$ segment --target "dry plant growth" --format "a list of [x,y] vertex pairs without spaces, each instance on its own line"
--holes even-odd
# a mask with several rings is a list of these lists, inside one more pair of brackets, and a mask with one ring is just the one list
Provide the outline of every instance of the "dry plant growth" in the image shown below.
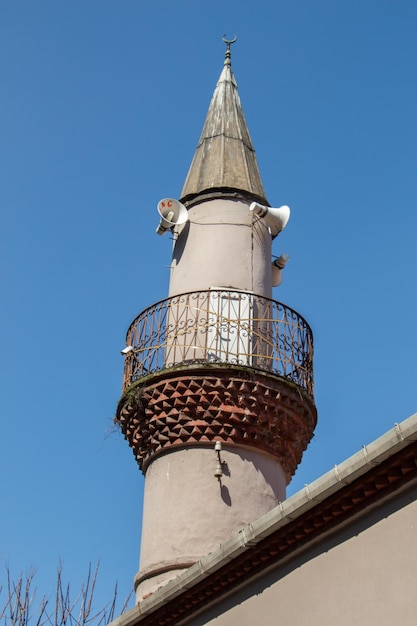
[[[0,622],[6,626],[41,626],[45,625],[62,626],[84,626],[88,625],[103,626],[115,619],[116,604],[118,593],[117,582],[114,588],[112,597],[106,605],[97,609],[94,605],[94,596],[99,568],[98,563],[93,571],[90,563],[86,579],[78,593],[74,596],[71,595],[70,584],[64,584],[62,576],[62,567],[58,568],[55,592],[50,597],[46,596],[37,599],[34,581],[35,571],[26,576],[22,574],[14,581],[8,568],[6,585],[0,588]],[[128,607],[129,595],[118,614],[123,613]]]

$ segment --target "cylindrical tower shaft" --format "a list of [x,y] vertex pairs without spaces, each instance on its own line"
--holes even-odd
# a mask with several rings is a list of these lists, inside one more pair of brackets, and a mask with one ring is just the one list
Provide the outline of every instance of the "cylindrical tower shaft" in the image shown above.
[[250,201],[242,198],[207,199],[201,203],[195,204],[188,209],[189,220],[180,233],[175,243],[172,264],[169,295],[217,287],[225,287],[230,289],[246,291],[272,298],[271,269],[271,237],[263,220],[256,218],[249,211]]

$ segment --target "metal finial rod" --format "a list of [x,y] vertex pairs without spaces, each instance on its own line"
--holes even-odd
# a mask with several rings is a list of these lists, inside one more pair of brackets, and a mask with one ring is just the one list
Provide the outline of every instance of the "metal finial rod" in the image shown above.
[[231,61],[230,62],[231,55],[230,46],[237,41],[237,36],[235,35],[231,40],[227,39],[225,33],[222,37],[223,42],[226,43],[227,49],[226,47],[225,60],[225,65],[230,65]]

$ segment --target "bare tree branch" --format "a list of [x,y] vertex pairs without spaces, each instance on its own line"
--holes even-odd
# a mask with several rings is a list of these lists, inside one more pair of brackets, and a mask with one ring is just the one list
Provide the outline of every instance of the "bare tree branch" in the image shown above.
[[[58,566],[53,606],[47,596],[42,596],[39,601],[36,600],[37,590],[33,583],[36,571],[32,571],[25,577],[22,572],[14,581],[8,567],[6,571],[6,585],[0,586],[0,622],[6,626],[105,626],[113,620],[116,614],[118,594],[118,586],[116,581],[111,599],[103,607],[96,609],[94,605],[94,598],[100,565],[99,561],[93,570],[90,562],[86,579],[74,599],[71,598],[70,584],[65,585],[63,581],[62,566]],[[126,612],[131,597],[130,593],[122,606],[120,613]]]

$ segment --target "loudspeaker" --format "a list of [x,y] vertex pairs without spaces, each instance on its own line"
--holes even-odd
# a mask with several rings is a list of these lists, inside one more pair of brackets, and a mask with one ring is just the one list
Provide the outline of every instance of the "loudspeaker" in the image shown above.
[[264,219],[270,231],[272,237],[274,237],[285,228],[289,220],[290,214],[290,209],[288,206],[284,205],[278,208],[267,207],[258,203],[254,202],[250,205],[249,210]]
[[290,258],[288,254],[284,253],[278,257],[272,264],[272,286],[276,287],[277,286],[281,285],[283,280],[283,276],[282,271],[289,259]]
[[163,235],[166,231],[171,229],[175,226],[184,224],[188,219],[188,212],[185,206],[175,199],[169,198],[165,198],[160,200],[157,206],[157,210],[161,217],[161,219],[156,231],[158,235]]

